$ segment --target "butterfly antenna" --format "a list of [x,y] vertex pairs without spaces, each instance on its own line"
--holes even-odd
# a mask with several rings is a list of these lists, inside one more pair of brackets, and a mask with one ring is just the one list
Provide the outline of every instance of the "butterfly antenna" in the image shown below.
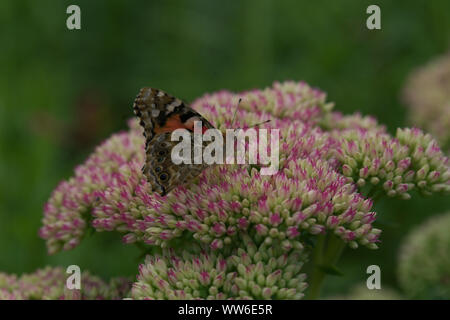
[[269,122],[272,120],[270,119],[264,121],[263,122],[257,123],[248,127],[249,128],[251,128],[256,127]]
[[231,124],[231,127],[232,129],[236,118],[237,112],[237,111],[242,100],[242,98],[239,98],[237,106],[234,112]]

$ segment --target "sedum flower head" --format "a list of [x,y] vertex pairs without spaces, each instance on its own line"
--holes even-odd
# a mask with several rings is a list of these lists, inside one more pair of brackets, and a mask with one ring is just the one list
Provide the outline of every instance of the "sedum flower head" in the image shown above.
[[117,278],[113,279],[108,283],[106,283],[98,277],[92,275],[87,272],[83,272],[81,276],[81,290],[66,288],[66,280],[68,276],[62,268],[58,267],[47,267],[30,274],[24,274],[18,278],[16,275],[9,275],[4,273],[0,273],[0,300],[53,300],[57,299],[64,300],[84,300],[107,299],[122,299],[128,295],[130,288],[130,281],[124,278]]
[[403,95],[406,103],[409,109],[410,122],[416,126],[420,126],[430,132],[441,144],[446,151],[449,151],[450,145],[450,53],[449,53],[432,61],[424,66],[417,69],[410,75],[405,86]]
[[414,298],[423,298],[450,299],[450,212],[446,214],[432,217],[426,222],[415,229],[406,237],[399,253],[398,268],[398,277],[400,285],[408,296]]
[[442,152],[436,142],[429,134],[425,134],[418,129],[407,129],[398,129],[395,139],[385,133],[360,129],[354,129],[341,131],[335,136],[339,144],[336,155],[342,165],[341,172],[360,187],[368,186],[381,190],[389,196],[397,196],[403,199],[409,199],[411,190],[416,190],[426,195],[437,192],[450,193],[450,172],[448,159]]
[[23,294],[16,288],[17,286],[17,276],[15,275],[11,275],[4,273],[0,273],[0,300],[23,300]]
[[[98,231],[118,231],[124,234],[123,241],[129,243],[140,241],[150,245],[169,247],[176,240],[193,240],[208,245],[213,251],[232,244],[238,233],[245,232],[258,241],[264,241],[268,245],[274,241],[281,241],[286,250],[303,248],[302,237],[315,235],[330,230],[354,248],[361,244],[375,249],[380,230],[371,227],[376,215],[370,211],[372,202],[358,194],[354,185],[338,172],[336,159],[330,156],[336,143],[331,135],[312,125],[316,118],[297,115],[294,110],[309,110],[311,106],[320,105],[321,112],[328,110],[323,95],[304,84],[288,82],[260,92],[254,91],[235,95],[225,91],[198,99],[193,106],[220,129],[230,127],[235,107],[232,102],[242,98],[243,109],[238,111],[238,127],[243,127],[271,118],[271,123],[264,125],[280,129],[280,170],[274,176],[263,176],[256,165],[215,165],[208,168],[190,184],[179,187],[164,197],[154,194],[141,171],[144,160],[144,140],[137,121],[130,121],[130,131],[114,135],[100,146],[86,162],[77,168],[74,177],[60,184],[47,203],[40,235],[47,240],[48,250],[52,253],[73,248],[77,245],[89,226]],[[260,103],[245,105],[246,97],[265,96]],[[248,111],[260,105],[263,112]]]
[[303,297],[303,292],[307,286],[304,281],[306,276],[301,270],[305,258],[301,250],[294,249],[286,251],[280,243],[256,245],[248,236],[244,236],[240,247],[228,252],[218,253],[207,248],[196,254],[192,254],[184,251],[182,255],[176,255],[174,250],[164,250],[163,255],[147,256],[144,264],[140,265],[137,280],[133,285],[131,296],[135,299],[299,299]]
[[125,167],[118,175],[121,184],[99,194],[103,202],[92,210],[95,217],[92,223],[97,230],[110,230],[105,227],[127,232],[124,238],[125,242],[143,241],[148,244],[165,247],[169,245],[170,241],[188,235],[196,240],[209,245],[213,249],[219,249],[232,243],[239,232],[246,232],[258,239],[263,239],[268,244],[277,239],[282,240],[286,249],[303,247],[299,237],[303,235],[313,235],[331,230],[354,248],[359,243],[374,248],[380,232],[371,225],[375,218],[375,213],[369,211],[373,203],[354,192],[354,186],[350,184],[325,161],[308,159],[290,159],[282,172],[273,176],[263,176],[255,169],[219,166],[205,170],[197,184],[179,188],[164,198],[151,194],[150,187],[140,173],[140,166]]
[[373,132],[385,133],[386,131],[385,126],[379,124],[377,120],[372,116],[363,116],[359,113],[348,115],[344,115],[339,112],[330,112],[324,116],[319,124],[326,130],[334,133],[334,135],[338,135],[340,131],[346,130],[355,129],[365,130]]
[[[334,104],[326,101],[326,93],[303,82],[286,81],[282,83],[276,82],[270,87],[263,90],[251,90],[236,94],[224,90],[211,94],[207,94],[193,102],[193,108],[203,111],[214,106],[221,106],[230,107],[233,112],[240,98],[241,100],[239,107],[243,110],[251,113],[257,115],[264,113],[270,114],[272,118],[300,121],[311,124],[315,124],[333,109]],[[220,119],[218,119],[217,127],[220,128]]]
[[49,200],[44,207],[43,226],[40,230],[40,236],[47,240],[47,246],[49,253],[55,253],[61,249],[68,250],[77,246],[89,225],[92,218],[91,211],[98,198],[98,193],[105,190],[110,185],[117,182],[117,176],[120,168],[130,165],[132,161],[143,160],[143,155],[141,151],[142,138],[134,129],[129,132],[123,132],[116,134],[99,146],[83,165],[78,166],[73,177],[66,181],[61,182],[53,192]]

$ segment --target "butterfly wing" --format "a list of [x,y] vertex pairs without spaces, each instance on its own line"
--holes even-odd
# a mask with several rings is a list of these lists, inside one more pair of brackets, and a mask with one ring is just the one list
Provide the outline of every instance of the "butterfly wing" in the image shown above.
[[207,128],[215,128],[197,112],[186,105],[183,101],[168,94],[163,91],[156,89],[146,87],[148,88],[142,88],[136,98],[133,106],[135,114],[140,118],[140,123],[144,130],[144,135],[149,142],[155,134],[165,132],[171,132],[179,128],[186,128],[183,124],[191,118],[198,117]]
[[[179,185],[186,183],[198,176],[206,166],[202,164],[198,165],[192,164],[183,164],[183,163],[176,165],[172,162],[171,156],[172,148],[179,142],[175,141],[171,141],[171,133],[167,132],[166,133],[156,134],[152,140],[148,143],[148,147],[146,151],[146,163],[143,168],[143,172],[147,179],[151,184],[154,191],[162,195],[166,194]],[[192,146],[190,150],[194,150]]]
[[[135,114],[140,118],[140,124],[144,129],[146,157],[146,161],[143,167],[143,172],[149,182],[152,186],[153,191],[162,195],[166,194],[179,185],[186,183],[200,174],[207,165],[203,164],[173,164],[171,157],[172,148],[179,142],[175,141],[171,141],[171,133],[175,130],[181,128],[188,129],[192,119],[197,119],[201,121],[203,126],[209,129],[214,127],[196,111],[189,107],[182,101],[160,90],[151,88],[142,88],[136,98],[133,106]],[[193,145],[194,140],[191,135],[192,146],[190,150],[194,150]]]

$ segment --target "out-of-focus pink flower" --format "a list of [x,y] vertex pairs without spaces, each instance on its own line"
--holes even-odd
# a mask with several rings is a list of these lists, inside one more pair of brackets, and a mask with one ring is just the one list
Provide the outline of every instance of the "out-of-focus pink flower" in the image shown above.
[[440,143],[444,151],[448,153],[450,149],[450,51],[448,53],[431,61],[425,65],[413,71],[407,80],[403,93],[403,97],[409,110],[409,119],[411,124],[422,128],[431,133]]
[[131,283],[129,279],[121,278],[112,278],[108,284],[98,277],[85,272],[81,273],[81,278],[80,289],[69,289],[66,285],[66,281],[69,275],[60,267],[47,267],[28,274],[24,274],[18,278],[16,275],[9,275],[4,273],[0,273],[0,300],[86,300],[121,299],[127,297],[131,287]]

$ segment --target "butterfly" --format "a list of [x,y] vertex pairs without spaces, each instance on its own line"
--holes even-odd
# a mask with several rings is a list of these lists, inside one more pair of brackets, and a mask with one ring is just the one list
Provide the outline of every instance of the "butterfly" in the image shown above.
[[[171,156],[172,150],[179,141],[171,141],[171,136],[174,131],[178,129],[185,129],[193,134],[195,122],[200,122],[202,125],[202,133],[209,129],[215,129],[215,127],[200,114],[181,100],[155,88],[146,87],[141,89],[135,99],[133,106],[134,112],[144,130],[145,144],[145,163],[142,169],[144,175],[152,186],[152,190],[164,196],[177,186],[184,184],[192,180],[200,174],[204,169],[210,165],[205,163],[197,164],[185,164],[187,163],[173,164]],[[191,159],[195,157],[194,152],[194,139],[191,139]],[[271,120],[267,120],[249,127],[249,128],[269,122]],[[233,124],[236,117],[237,109],[236,107],[231,124]],[[203,141],[203,148],[212,142]],[[238,107],[241,100],[240,98],[237,107]],[[226,138],[224,135],[224,142]]]
[[158,193],[163,196],[179,185],[185,184],[200,174],[208,165],[206,164],[173,164],[171,157],[171,151],[178,141],[171,141],[171,133],[177,129],[186,129],[193,132],[194,128],[194,122],[201,121],[202,125],[202,132],[215,127],[197,112],[188,106],[181,100],[170,95],[160,90],[148,87],[141,89],[136,97],[133,105],[134,113],[140,119],[140,124],[144,130],[146,159],[142,169],[143,173],[152,187],[153,191]]

